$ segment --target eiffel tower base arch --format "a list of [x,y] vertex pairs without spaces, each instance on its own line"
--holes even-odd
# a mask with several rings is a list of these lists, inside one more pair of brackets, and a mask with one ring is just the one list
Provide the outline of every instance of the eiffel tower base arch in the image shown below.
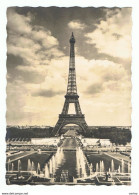
[[88,127],[87,122],[86,124],[85,118],[83,114],[79,115],[73,114],[74,115],[68,114],[65,115],[61,114],[59,116],[59,120],[58,120],[56,125],[55,126],[53,130],[52,135],[59,135],[60,132],[62,128],[66,125],[71,124],[75,124],[80,126],[82,131],[83,132],[85,133],[87,131]]

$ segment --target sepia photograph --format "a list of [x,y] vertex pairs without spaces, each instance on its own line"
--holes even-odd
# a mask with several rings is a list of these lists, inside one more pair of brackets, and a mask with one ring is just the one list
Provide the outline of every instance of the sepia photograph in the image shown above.
[[131,59],[132,49],[131,45],[132,33],[132,7],[58,7],[54,6],[48,7],[25,7],[11,6],[7,8],[7,60],[6,64],[7,72],[6,103],[7,107],[6,116],[6,135],[5,139],[6,145],[6,160],[5,164],[6,170],[5,181],[8,186],[13,184],[20,185],[93,185],[98,186],[103,185],[107,186],[118,185],[123,185],[130,186],[132,183],[131,171],[132,173],[131,153],[132,149],[131,145],[132,131],[131,114],[132,110],[131,101],[131,92],[132,88],[131,79]]

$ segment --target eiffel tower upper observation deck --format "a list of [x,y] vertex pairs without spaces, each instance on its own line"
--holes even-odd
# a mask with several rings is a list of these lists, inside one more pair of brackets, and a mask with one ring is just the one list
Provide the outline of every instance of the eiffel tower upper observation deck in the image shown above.
[[[86,131],[88,127],[83,114],[82,113],[79,102],[79,97],[77,93],[76,77],[75,64],[75,53],[74,49],[75,39],[73,34],[73,32],[69,41],[70,43],[70,54],[69,69],[68,84],[67,88],[67,92],[65,96],[65,101],[62,112],[59,116],[59,119],[55,127],[54,128],[53,133],[54,135],[59,133],[59,132],[62,128],[64,126],[68,124],[76,124],[80,126],[83,131]],[[71,103],[74,104],[75,108],[75,114],[68,114],[69,108],[69,106]]]

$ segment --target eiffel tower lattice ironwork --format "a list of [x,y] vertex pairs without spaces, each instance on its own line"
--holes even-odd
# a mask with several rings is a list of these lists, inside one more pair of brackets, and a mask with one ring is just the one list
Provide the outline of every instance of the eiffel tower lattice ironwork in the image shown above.
[[[82,113],[79,102],[79,97],[77,93],[76,79],[75,62],[75,53],[74,49],[75,39],[73,34],[73,32],[69,41],[70,43],[70,56],[69,69],[68,84],[67,88],[67,92],[65,96],[65,101],[64,106],[62,112],[59,116],[59,118],[57,122],[55,127],[54,128],[53,133],[54,135],[59,134],[59,133],[62,128],[63,127],[68,124],[75,124],[80,126],[82,130],[82,131],[86,132],[88,126],[85,120],[84,114],[82,114]],[[71,103],[75,105],[75,114],[68,114],[69,108],[69,104],[71,104]]]

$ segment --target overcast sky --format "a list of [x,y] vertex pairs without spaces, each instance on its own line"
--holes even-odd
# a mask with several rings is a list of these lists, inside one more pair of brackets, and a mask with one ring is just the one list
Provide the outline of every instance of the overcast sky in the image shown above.
[[116,8],[80,8],[76,7],[70,8],[60,8],[54,7],[46,8],[14,7],[7,10],[7,30],[8,34],[7,41],[7,124],[12,125],[55,125],[62,110],[64,102],[64,95],[66,94],[69,63],[69,39],[73,31],[76,41],[75,47],[76,55],[76,65],[77,87],[81,109],[86,118],[87,125],[131,125],[131,47],[131,8],[124,8],[120,9]]

